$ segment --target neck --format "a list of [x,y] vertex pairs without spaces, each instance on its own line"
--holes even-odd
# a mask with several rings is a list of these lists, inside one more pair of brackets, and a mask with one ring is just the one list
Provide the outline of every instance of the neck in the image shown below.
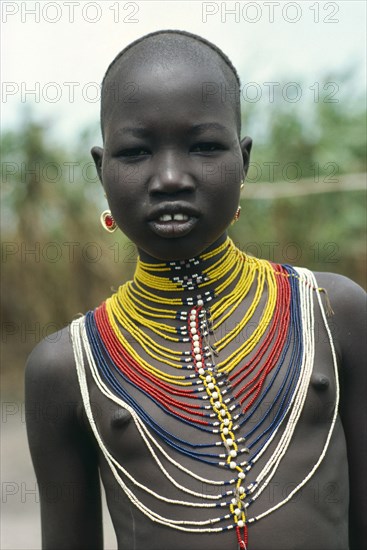
[[139,258],[134,277],[134,286],[142,287],[150,292],[162,297],[173,298],[178,297],[189,300],[203,297],[204,301],[211,301],[217,297],[218,288],[223,286],[229,290],[231,285],[226,286],[226,279],[230,280],[239,258],[242,254],[237,250],[233,243],[228,237],[224,236],[224,238],[214,244],[199,256],[187,259],[164,262],[149,262],[143,261]]
[[[151,255],[144,250],[138,247],[138,260],[144,263],[154,265],[160,264],[164,263],[168,265],[173,261],[177,262],[189,259],[180,255],[180,246],[178,243],[176,251],[177,255],[178,256],[170,258],[161,258],[155,257]],[[212,243],[201,252],[194,257],[199,259],[208,252],[209,252],[215,249],[225,242],[229,238],[225,231],[216,241]]]

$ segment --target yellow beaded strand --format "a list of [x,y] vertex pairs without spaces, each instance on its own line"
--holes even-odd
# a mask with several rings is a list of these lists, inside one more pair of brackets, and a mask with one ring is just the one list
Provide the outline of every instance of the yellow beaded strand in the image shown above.
[[[164,340],[179,344],[182,339],[177,335],[177,328],[161,321],[155,321],[151,318],[177,319],[177,310],[159,306],[182,306],[182,299],[158,296],[156,291],[175,292],[184,290],[176,283],[165,277],[153,275],[147,271],[171,271],[165,264],[152,265],[139,262],[135,279],[119,288],[118,292],[106,301],[106,307],[110,323],[118,339],[130,354],[150,373],[170,383],[181,385],[191,385],[191,382],[183,382],[183,376],[170,375],[153,366],[141,357],[124,336],[119,325],[132,335],[141,348],[153,359],[175,369],[182,369],[183,365],[179,360],[182,355],[182,350],[169,348],[157,342],[139,327],[144,327]],[[221,295],[230,284],[237,280],[235,287],[211,306],[210,311],[213,330],[217,330],[242,302],[252,286],[257,274],[257,284],[255,294],[245,314],[234,328],[216,342],[215,349],[218,353],[231,343],[250,321],[259,305],[266,285],[267,289],[267,300],[255,329],[247,340],[222,361],[217,363],[217,367],[220,372],[230,373],[259,342],[268,327],[274,312],[277,296],[277,289],[274,271],[269,262],[247,257],[235,247],[233,242],[229,240],[216,249],[202,256],[200,260],[209,259],[224,251],[223,256],[202,273],[210,277],[210,283],[224,279],[214,291],[216,296]],[[206,286],[205,282],[199,284],[198,288]],[[147,300],[158,306],[147,304]]]

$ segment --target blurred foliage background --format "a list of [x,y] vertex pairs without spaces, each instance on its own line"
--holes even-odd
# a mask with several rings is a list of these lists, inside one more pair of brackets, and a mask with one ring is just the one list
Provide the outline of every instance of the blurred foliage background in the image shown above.
[[[96,125],[82,131],[71,149],[53,138],[52,121],[36,121],[30,111],[25,111],[21,129],[4,132],[1,139],[2,161],[2,304],[2,390],[8,397],[21,398],[23,373],[26,357],[37,342],[46,337],[52,340],[54,332],[67,324],[78,314],[96,306],[133,273],[136,254],[134,247],[121,233],[107,234],[100,225],[99,216],[106,203],[89,154],[90,146],[102,142]],[[243,113],[243,132],[255,138],[248,181],[243,192],[241,219],[229,231],[239,247],[247,253],[279,262],[305,266],[317,271],[333,271],[345,275],[366,287],[366,195],[363,189],[366,170],[366,107],[361,98],[353,96],[352,75],[326,75],[311,103],[285,101],[280,92],[264,107],[263,103],[247,102]],[[328,87],[331,82],[343,82],[350,95],[332,95]]]

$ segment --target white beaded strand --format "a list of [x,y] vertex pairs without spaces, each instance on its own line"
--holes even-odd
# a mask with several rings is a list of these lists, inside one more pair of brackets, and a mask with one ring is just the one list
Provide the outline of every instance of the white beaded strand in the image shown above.
[[[147,508],[126,485],[118,474],[114,465],[114,461],[105,446],[98,432],[92,412],[89,396],[89,392],[85,372],[83,355],[78,324],[81,319],[78,319],[71,324],[71,333],[78,377],[86,413],[92,429],[98,443],[105,457],[116,480],[131,502],[133,502],[138,509],[153,521],[184,531],[191,532],[221,532],[223,528],[198,528],[181,527],[184,525],[206,525],[216,523],[224,519],[229,519],[230,515],[202,521],[195,521],[173,520],[162,516]],[[172,504],[177,504],[182,505],[182,501],[171,501]],[[119,468],[126,474],[126,470],[119,465]],[[156,495],[152,491],[148,489],[148,493]],[[144,487],[136,481],[136,485]],[[166,500],[163,496],[159,500]],[[197,507],[202,507],[200,502]],[[230,526],[225,528],[231,528]]]
[[[86,413],[96,439],[117,482],[132,503],[153,521],[182,531],[193,532],[218,532],[240,526],[241,520],[223,527],[213,527],[213,524],[233,518],[231,513],[223,516],[201,521],[175,520],[161,516],[143,504],[124,482],[117,469],[136,486],[142,489],[154,497],[170,504],[200,508],[213,508],[219,506],[226,506],[225,502],[218,502],[226,495],[234,494],[232,490],[224,494],[211,495],[198,493],[179,484],[166,470],[155,452],[153,446],[177,468],[198,481],[217,486],[235,482],[236,478],[228,482],[209,480],[199,476],[172,459],[154,437],[133,408],[112,393],[101,378],[92,353],[85,327],[84,317],[72,322],[70,329],[79,383]],[[94,381],[102,393],[121,407],[129,411],[139,432],[153,459],[166,478],[181,491],[203,499],[212,499],[217,502],[192,502],[170,499],[156,493],[136,480],[109,452],[100,436],[92,413],[84,364],[83,349]],[[300,375],[285,415],[265,445],[252,461],[254,465],[267,449],[284,423],[284,430],[276,447],[254,482],[245,490],[246,494],[253,494],[251,501],[256,500],[268,485],[275,474],[291,443],[295,429],[304,408],[314,361],[315,349],[313,295],[317,286],[314,275],[306,269],[297,268],[300,280],[299,288],[302,335],[304,346]],[[261,514],[247,520],[250,524],[268,515],[285,504],[303,487],[316,471],[326,454],[336,421],[339,401],[339,387],[336,354],[319,291],[315,291],[329,341],[333,360],[336,383],[336,401],[333,418],[321,453],[311,470],[286,498]],[[233,439],[227,439],[226,445],[230,456]],[[192,341],[197,336],[195,326],[191,326]],[[234,469],[238,466],[233,459],[228,466]],[[208,385],[214,385],[206,375],[205,381]],[[233,512],[239,516],[241,511],[238,507]],[[244,480],[245,474],[240,471],[239,478]],[[226,408],[223,408],[223,417],[226,421]],[[250,504],[242,503],[246,508]]]
[[[323,460],[327,452],[337,419],[340,396],[340,389],[337,359],[335,349],[331,333],[327,320],[324,307],[320,297],[320,291],[316,290],[317,298],[323,321],[328,337],[332,356],[336,387],[335,394],[335,403],[333,416],[324,446],[318,459],[310,471],[300,483],[290,492],[288,496],[273,507],[253,518],[249,519],[249,523],[259,520],[273,512],[285,504],[311,479]],[[317,288],[317,283],[314,274],[311,272],[307,271],[313,288]],[[296,269],[301,272],[301,267]]]

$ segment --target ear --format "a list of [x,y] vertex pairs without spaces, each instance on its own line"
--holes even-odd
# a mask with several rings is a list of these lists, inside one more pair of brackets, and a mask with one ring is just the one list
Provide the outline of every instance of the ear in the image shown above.
[[243,158],[244,168],[244,176],[246,176],[249,167],[250,155],[252,147],[252,140],[250,137],[246,136],[241,140],[240,144]]
[[91,150],[91,154],[93,158],[99,178],[103,186],[102,173],[102,164],[104,151],[102,147],[97,146],[93,146]]

